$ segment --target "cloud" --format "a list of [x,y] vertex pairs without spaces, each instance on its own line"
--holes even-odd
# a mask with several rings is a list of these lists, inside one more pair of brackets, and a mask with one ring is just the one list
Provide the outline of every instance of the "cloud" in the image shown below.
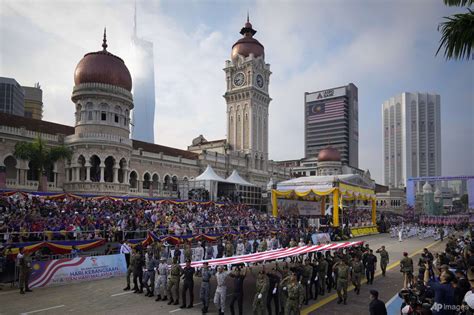
[[[156,99],[155,138],[158,143],[185,149],[196,135],[203,134],[209,139],[224,139],[226,131],[225,101],[222,97],[225,91],[224,61],[229,58],[231,46],[238,38],[247,8],[251,8],[251,21],[258,32],[256,36],[265,47],[267,63],[271,63],[270,93],[273,100],[270,105],[269,138],[270,157],[277,160],[301,158],[304,154],[303,95],[307,92],[353,83],[359,87],[360,168],[370,168],[372,174],[378,181],[382,181],[381,103],[388,98],[404,91],[433,91],[442,95],[443,173],[473,173],[472,127],[474,100],[472,63],[448,62],[434,56],[439,38],[436,28],[442,17],[456,11],[437,3],[427,1],[411,2],[383,2],[367,0],[363,3],[342,1],[306,1],[292,2],[280,1],[232,2],[225,6],[209,2],[187,5],[180,1],[138,2],[138,34],[154,43]],[[107,26],[109,50],[123,58],[129,67],[133,68],[130,40],[133,18],[133,2],[108,0],[89,2],[4,0],[0,4],[0,33],[2,37],[0,75],[14,77],[23,85],[31,85],[38,80],[42,84],[46,119],[72,125],[74,105],[70,100],[75,66],[85,53],[100,49],[103,26]],[[460,155],[445,150],[459,149]],[[459,122],[467,126],[460,130]]]

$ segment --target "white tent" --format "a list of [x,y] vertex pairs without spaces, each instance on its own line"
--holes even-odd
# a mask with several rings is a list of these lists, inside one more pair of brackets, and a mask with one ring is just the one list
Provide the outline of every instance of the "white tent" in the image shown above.
[[228,183],[225,179],[218,175],[213,169],[211,165],[207,165],[207,167],[203,173],[198,176],[194,179],[189,181],[190,187],[187,187],[187,191],[182,191],[187,195],[190,188],[200,188],[204,189],[208,191],[210,200],[217,201],[218,184],[219,182],[224,183]]
[[225,179],[216,174],[211,165],[207,165],[207,167],[205,171],[201,174],[195,178],[195,181],[212,181],[223,182],[227,182]]
[[233,170],[232,174],[226,179],[226,181],[232,183],[245,186],[255,186],[255,185],[247,181],[241,177],[237,171],[238,170]]

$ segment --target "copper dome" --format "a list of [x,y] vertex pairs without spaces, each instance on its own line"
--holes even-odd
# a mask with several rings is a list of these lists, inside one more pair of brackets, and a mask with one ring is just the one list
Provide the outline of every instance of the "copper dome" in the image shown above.
[[86,54],[81,60],[76,67],[74,75],[74,81],[76,86],[82,83],[103,83],[121,87],[129,91],[132,89],[132,81],[130,73],[123,60],[107,51],[106,35],[104,30],[103,50]]
[[252,28],[252,24],[249,21],[247,16],[247,21],[239,33],[243,35],[243,38],[239,39],[232,47],[231,57],[234,61],[238,54],[244,57],[248,57],[251,54],[253,54],[255,58],[260,56],[264,57],[264,46],[257,40],[253,37],[257,31]]
[[330,146],[327,147],[319,151],[318,156],[318,162],[323,162],[330,161],[339,162],[341,161],[341,157],[340,153],[337,149]]

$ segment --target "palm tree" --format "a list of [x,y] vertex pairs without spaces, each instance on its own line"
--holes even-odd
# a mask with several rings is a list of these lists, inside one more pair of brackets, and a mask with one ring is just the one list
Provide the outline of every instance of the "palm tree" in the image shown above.
[[45,145],[47,144],[39,137],[32,142],[18,142],[15,146],[14,156],[17,158],[30,161],[32,170],[34,172],[38,175],[39,180],[38,191],[44,191],[45,185],[43,177],[45,170],[49,169],[56,161],[63,159],[70,159],[72,155],[72,151],[68,148],[64,146],[53,147],[49,148]]
[[[444,46],[444,55],[446,59],[471,59],[471,50],[474,46],[474,11],[467,7],[468,12],[456,14],[443,18],[447,21],[441,23],[438,27],[438,31],[441,30],[442,35],[440,40],[440,44],[436,54],[437,55]],[[460,7],[465,6],[471,6],[474,2],[474,0],[444,0],[445,5],[450,6],[456,6]]]

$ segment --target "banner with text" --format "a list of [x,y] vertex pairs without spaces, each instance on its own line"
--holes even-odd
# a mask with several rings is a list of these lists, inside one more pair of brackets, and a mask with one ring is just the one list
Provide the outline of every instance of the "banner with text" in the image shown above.
[[305,201],[285,199],[278,199],[278,209],[279,215],[285,215],[283,216],[294,215],[314,215],[321,216],[321,201]]
[[67,284],[84,281],[88,281],[109,278],[118,276],[122,276],[126,274],[126,263],[124,254],[118,254],[116,255],[97,256],[87,257],[83,257],[60,259],[48,261],[33,261],[32,266],[32,273],[30,279],[30,288]]

